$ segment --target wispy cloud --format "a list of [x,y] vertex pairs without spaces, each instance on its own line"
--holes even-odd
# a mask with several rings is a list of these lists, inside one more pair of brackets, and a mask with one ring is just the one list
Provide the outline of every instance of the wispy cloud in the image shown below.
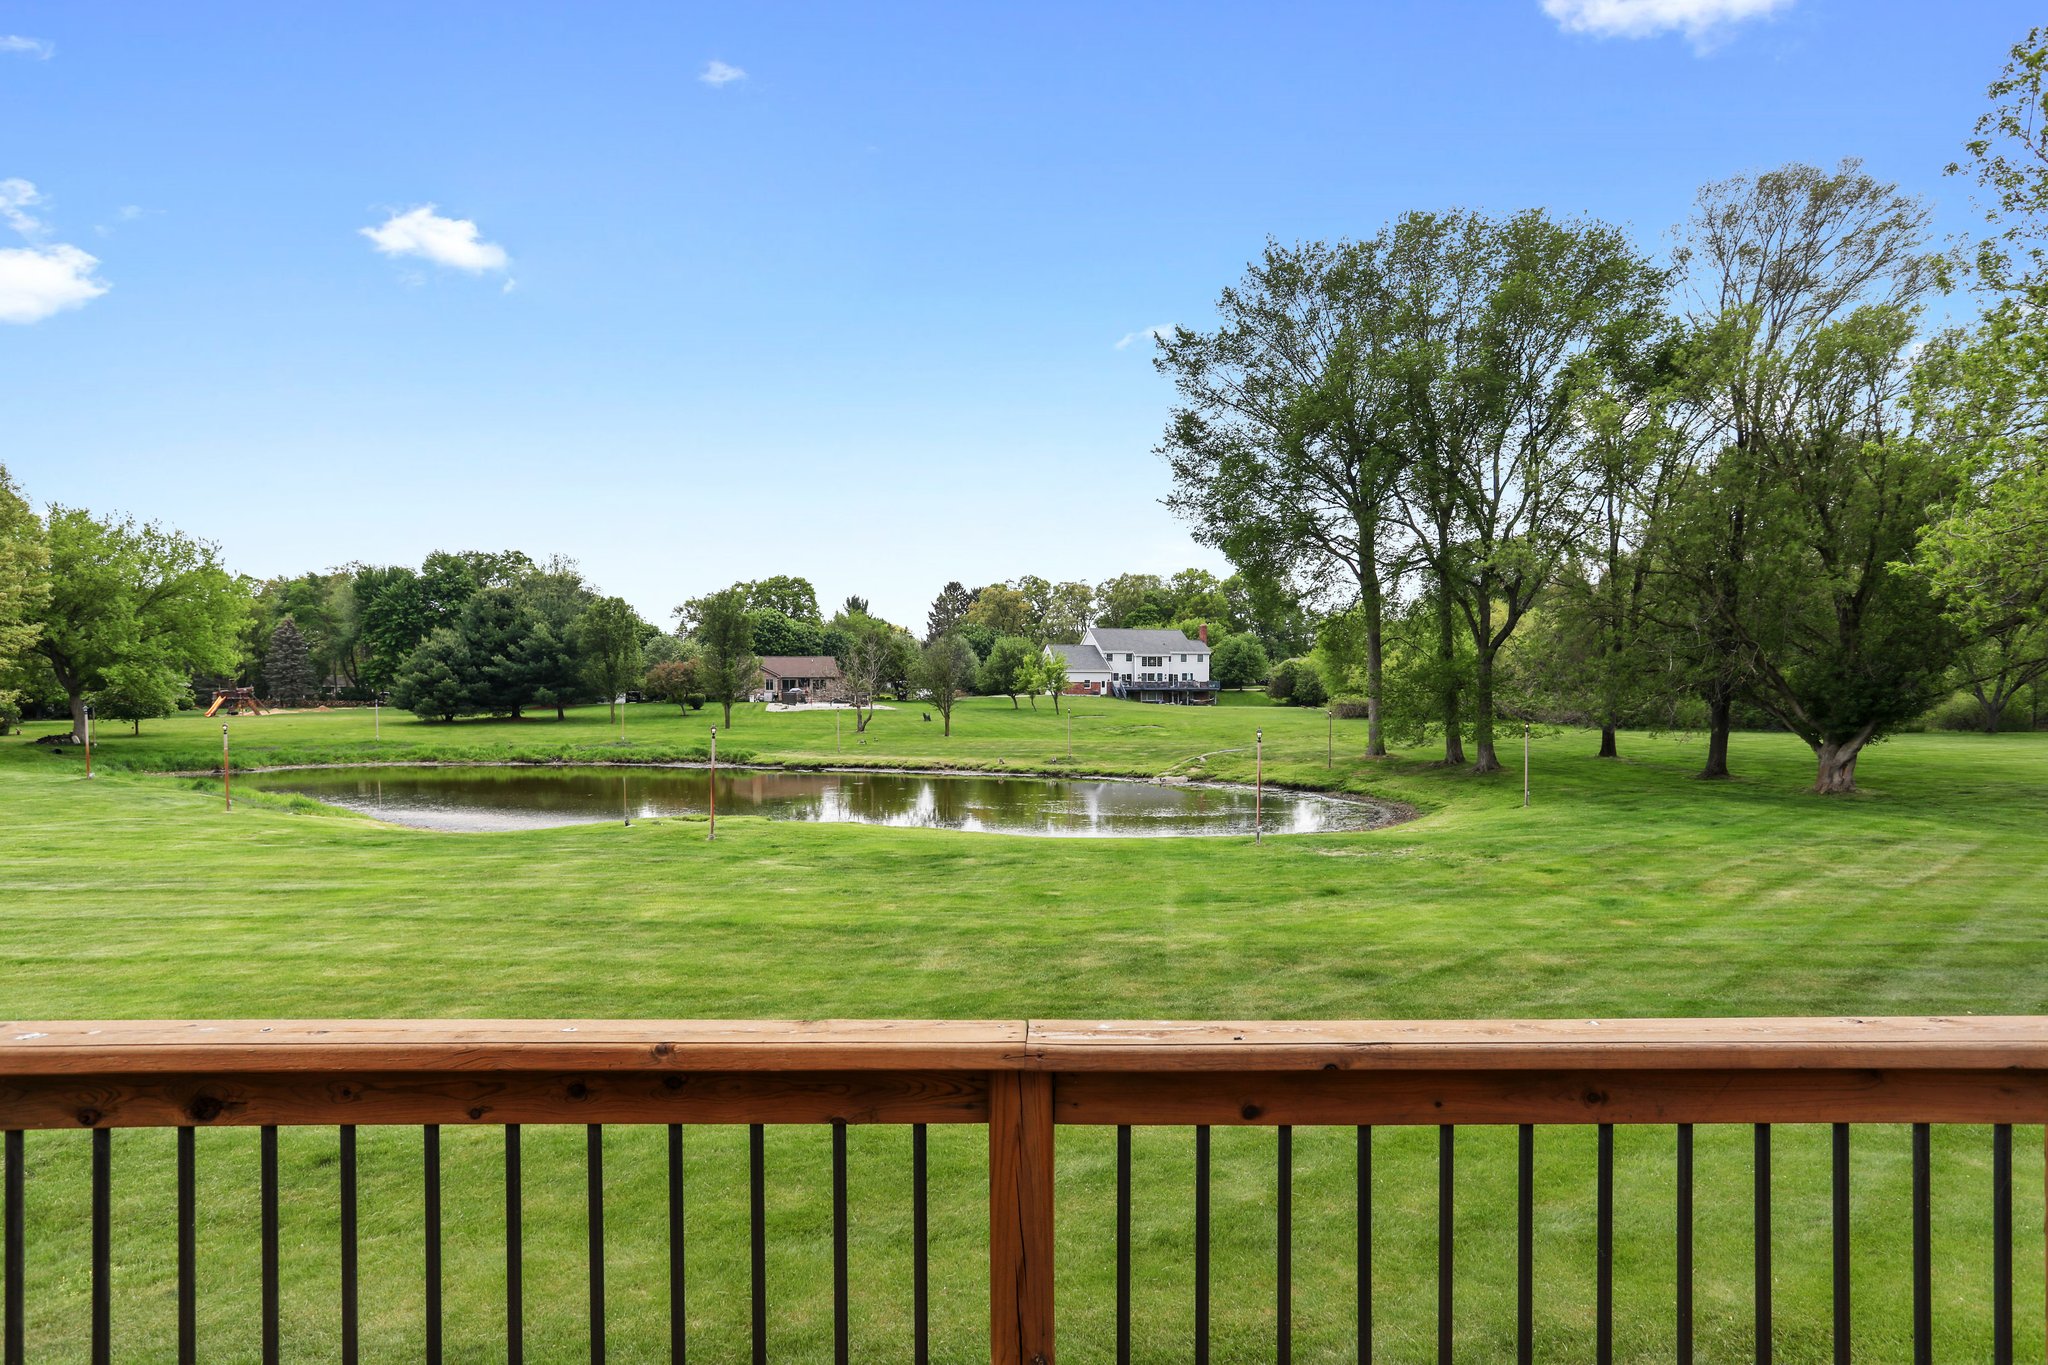
[[48,60],[54,55],[55,47],[51,42],[21,35],[0,34],[0,53],[8,53],[28,55],[38,60]]
[[1791,6],[1796,0],[1541,0],[1543,11],[1568,32],[1588,33],[1600,37],[1644,38],[1682,31],[1698,50],[1707,51],[1734,26],[1746,21],[1767,18]]
[[432,203],[401,212],[393,212],[382,224],[358,229],[380,253],[393,258],[415,258],[474,274],[505,271],[511,261],[503,246],[482,239],[478,225],[471,220],[438,216]]
[[108,284],[96,277],[97,258],[75,246],[62,243],[41,245],[48,226],[29,210],[47,202],[32,182],[17,178],[0,179],[0,222],[29,242],[28,246],[0,248],[0,323],[27,324],[41,321],[57,312],[78,307],[107,292]]
[[45,203],[44,199],[32,182],[19,178],[0,179],[0,222],[18,234],[31,239],[41,237],[45,224],[27,210]]
[[717,59],[711,59],[697,78],[701,82],[715,88],[719,88],[746,79],[748,73],[744,69]]
[[1114,343],[1114,350],[1123,351],[1142,341],[1166,339],[1174,333],[1175,324],[1161,324],[1137,331],[1127,333]]

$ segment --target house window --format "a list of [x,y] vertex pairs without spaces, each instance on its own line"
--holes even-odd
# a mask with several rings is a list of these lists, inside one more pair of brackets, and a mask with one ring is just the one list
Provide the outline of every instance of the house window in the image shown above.
[[1160,666],[1164,664],[1163,656],[1144,656],[1143,663],[1148,666]]
[[1184,663],[1188,662],[1188,656],[1182,653],[1179,657],[1179,662]]

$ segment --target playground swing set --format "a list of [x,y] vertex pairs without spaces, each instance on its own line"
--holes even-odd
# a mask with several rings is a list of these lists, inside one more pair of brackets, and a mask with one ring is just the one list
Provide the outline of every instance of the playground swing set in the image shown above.
[[229,715],[238,715],[244,712],[254,715],[268,714],[266,710],[251,687],[233,687],[216,691],[212,702],[204,715],[210,719],[224,708]]

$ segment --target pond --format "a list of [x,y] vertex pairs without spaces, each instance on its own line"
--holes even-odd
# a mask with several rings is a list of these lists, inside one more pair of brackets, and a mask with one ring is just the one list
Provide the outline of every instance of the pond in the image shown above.
[[[1142,837],[1241,835],[1253,832],[1255,797],[1248,788],[1093,779],[1049,779],[884,772],[801,772],[721,767],[717,777],[717,808],[720,814],[765,816],[771,819],[949,829],[1051,837]],[[283,770],[236,777],[237,785],[302,794],[397,824],[442,831],[499,831],[704,813],[709,806],[710,773],[693,767],[443,766]],[[1371,803],[1268,789],[1261,821],[1266,833],[1312,833],[1365,829],[1388,823],[1393,811]]]

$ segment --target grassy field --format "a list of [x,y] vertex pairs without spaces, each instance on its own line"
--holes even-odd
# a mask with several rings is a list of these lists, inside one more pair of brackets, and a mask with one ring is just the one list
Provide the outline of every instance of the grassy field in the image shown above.
[[[1084,701],[1073,722],[1000,699],[964,703],[949,741],[913,707],[879,713],[863,744],[826,713],[737,713],[720,754],[775,761],[1250,778],[1252,729],[1265,728],[1267,779],[1408,802],[1419,818],[1383,832],[1267,840],[1055,841],[730,819],[713,845],[690,820],[483,835],[398,830],[282,797],[248,798],[223,815],[216,780],[152,775],[217,763],[220,723],[182,718],[100,738],[90,784],[78,756],[0,739],[0,1017],[529,1016],[1356,1017],[2048,1012],[2048,736],[1903,736],[1869,753],[1856,799],[1812,798],[1809,755],[1784,737],[1738,735],[1733,783],[1696,783],[1697,739],[1627,735],[1622,763],[1596,761],[1588,734],[1538,735],[1527,811],[1518,771],[1480,779],[1408,757],[1362,761],[1363,722],[1338,722],[1330,767],[1323,715],[1238,703],[1208,710]],[[632,761],[697,755],[715,715],[633,706],[622,741],[604,712],[448,727],[353,712],[233,720],[236,763],[547,758]],[[1270,1359],[1271,1132],[1240,1130],[1217,1137],[1218,1360]],[[1433,1325],[1433,1133],[1381,1134],[1378,1359],[1430,1359]],[[85,1141],[77,1135],[30,1135],[31,1359],[83,1359]],[[771,1133],[776,1359],[829,1358],[824,1134]],[[1349,1359],[1349,1133],[1297,1135],[1297,1358]],[[169,1134],[121,1133],[117,1147],[117,1359],[159,1359],[169,1338]],[[743,1355],[745,1218],[741,1136],[703,1129],[691,1141],[694,1359]],[[1545,1358],[1590,1359],[1592,1134],[1559,1128],[1542,1135],[1539,1311]],[[1512,1133],[1475,1130],[1460,1137],[1461,1359],[1501,1359],[1512,1307]],[[364,1134],[366,1355],[417,1354],[416,1133]],[[857,1357],[898,1358],[907,1350],[905,1137],[899,1130],[854,1134]],[[1944,1359],[1985,1359],[1989,1138],[1966,1128],[1937,1133],[1937,1284]],[[1620,1359],[1669,1358],[1669,1132],[1620,1135]],[[254,1134],[202,1133],[206,1359],[250,1359]],[[656,1135],[619,1131],[610,1163],[613,1359],[659,1359],[662,1273]],[[1139,1355],[1185,1358],[1188,1134],[1164,1129],[1138,1138]],[[1062,1336],[1067,1359],[1108,1359],[1111,1134],[1061,1134]],[[1859,1360],[1907,1359],[1905,1135],[1872,1129],[1858,1149]],[[1780,1360],[1825,1359],[1826,1133],[1784,1129],[1777,1158]],[[1748,1359],[1748,1133],[1701,1133],[1702,1359]],[[450,1134],[450,1331],[460,1359],[494,1359],[498,1326],[496,1132]],[[983,1351],[979,1132],[934,1130],[935,1272],[942,1359]],[[295,1358],[329,1358],[333,1343],[332,1132],[288,1133],[288,1343]],[[529,1131],[529,1256],[581,1266],[580,1131]],[[583,1318],[578,1274],[529,1276],[530,1359],[575,1358]],[[2041,1245],[2041,1138],[2020,1138],[2021,1246]],[[2021,1253],[2021,1305],[2041,1303],[2041,1256]],[[2041,1355],[2040,1313],[2022,1310],[2023,1354]]]

